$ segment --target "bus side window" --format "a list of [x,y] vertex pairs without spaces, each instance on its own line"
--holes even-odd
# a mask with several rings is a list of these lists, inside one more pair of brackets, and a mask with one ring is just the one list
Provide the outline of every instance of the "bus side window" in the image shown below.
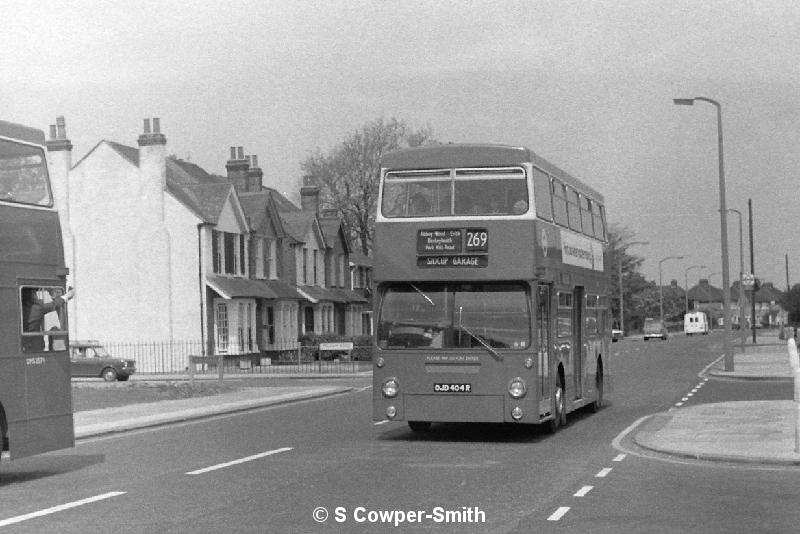
[[551,201],[551,186],[549,176],[539,169],[533,168],[533,175],[534,200],[537,218],[538,217],[549,221],[553,219],[553,213]]
[[66,350],[67,323],[66,312],[66,298],[62,296],[62,289],[58,287],[22,287],[20,291],[21,327],[21,342],[23,352],[38,352],[58,350]]
[[552,190],[553,212],[554,222],[565,227],[568,226],[566,193],[565,186],[561,183],[555,180],[552,180]]

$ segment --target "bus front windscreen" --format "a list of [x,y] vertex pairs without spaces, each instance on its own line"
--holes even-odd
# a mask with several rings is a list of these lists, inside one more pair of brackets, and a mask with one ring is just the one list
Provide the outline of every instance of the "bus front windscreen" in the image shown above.
[[407,283],[394,284],[386,288],[380,303],[378,330],[378,347],[382,349],[442,349],[487,347],[509,349],[527,349],[531,343],[529,297],[524,285],[504,283]]
[[41,148],[15,142],[0,139],[0,200],[43,206],[50,206],[52,202],[49,186],[45,155]]

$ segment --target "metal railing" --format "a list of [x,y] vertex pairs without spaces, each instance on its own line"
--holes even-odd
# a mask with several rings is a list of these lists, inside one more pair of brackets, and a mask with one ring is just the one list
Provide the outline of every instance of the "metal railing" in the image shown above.
[[218,374],[220,357],[222,362],[222,374],[243,374],[344,373],[355,373],[370,370],[373,346],[357,345],[346,351],[321,351],[318,345],[304,346],[297,342],[271,345],[259,351],[249,351],[242,347],[229,346],[226,354],[204,354],[201,340],[182,340],[176,341],[133,342],[101,342],[113,357],[135,360],[138,374],[156,374],[187,373],[191,369],[197,375]]

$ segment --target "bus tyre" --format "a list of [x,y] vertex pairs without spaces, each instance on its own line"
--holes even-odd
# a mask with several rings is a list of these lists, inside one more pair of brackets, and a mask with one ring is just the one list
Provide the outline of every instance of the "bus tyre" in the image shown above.
[[602,362],[598,362],[597,372],[596,377],[596,400],[592,403],[591,408],[592,412],[596,413],[600,411],[604,404],[604,378],[603,373]]
[[117,374],[114,368],[109,367],[104,369],[101,375],[105,381],[110,382],[114,382],[117,378]]
[[408,425],[410,429],[414,432],[424,432],[429,430],[431,426],[431,422],[427,421],[408,421]]
[[547,422],[548,431],[555,434],[559,427],[566,424],[566,416],[564,390],[560,376],[557,379],[557,385],[553,395],[553,418]]

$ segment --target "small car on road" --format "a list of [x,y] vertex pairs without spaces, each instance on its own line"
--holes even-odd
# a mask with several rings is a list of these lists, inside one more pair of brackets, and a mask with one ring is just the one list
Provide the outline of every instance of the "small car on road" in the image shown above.
[[662,321],[649,318],[645,320],[643,341],[647,341],[652,338],[664,340],[668,340],[668,335],[666,327]]
[[117,380],[126,381],[136,371],[135,360],[116,358],[109,354],[100,342],[93,340],[70,342],[71,377],[100,377],[109,382]]
[[611,338],[612,342],[616,342],[624,338],[624,333],[621,329],[613,328],[612,327],[612,331]]

